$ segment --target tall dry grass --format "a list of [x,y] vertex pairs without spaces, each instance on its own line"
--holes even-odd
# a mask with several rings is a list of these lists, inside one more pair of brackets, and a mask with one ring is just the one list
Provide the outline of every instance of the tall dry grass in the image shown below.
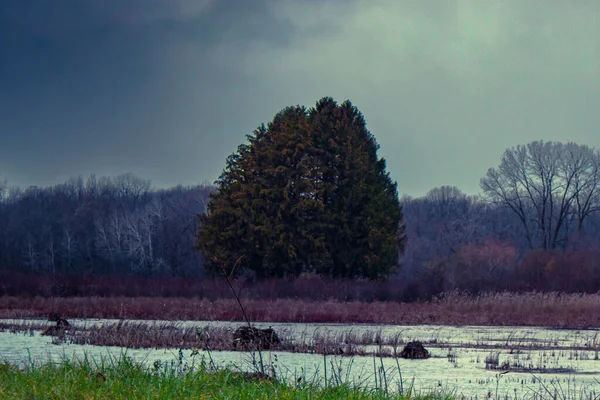
[[[414,302],[410,303],[374,301],[369,303],[356,301],[346,302],[332,300],[314,301],[299,299],[243,300],[251,321],[273,322],[344,323],[395,324],[490,325],[528,325],[564,328],[584,328],[600,326],[600,294],[524,293],[518,294],[505,292],[485,294],[474,297],[453,292],[427,302]],[[11,318],[46,317],[52,313],[58,313],[67,318],[100,318],[215,321],[243,321],[243,316],[234,299],[207,300],[202,298],[120,297],[38,297],[26,298],[3,295],[0,299],[0,318]]]

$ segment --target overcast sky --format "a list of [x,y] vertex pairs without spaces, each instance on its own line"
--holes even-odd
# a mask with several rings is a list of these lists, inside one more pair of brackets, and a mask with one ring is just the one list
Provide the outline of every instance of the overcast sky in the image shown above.
[[0,178],[20,186],[53,184],[79,174],[112,175],[131,171],[162,187],[216,180],[226,159],[260,123],[269,121],[276,112],[288,105],[313,105],[322,96],[351,101],[362,111],[401,194],[421,195],[437,185],[455,185],[469,193],[479,193],[479,180],[489,167],[498,165],[501,153],[508,147],[540,139],[572,141],[600,148],[600,1],[569,1],[323,0],[1,0],[0,5]]

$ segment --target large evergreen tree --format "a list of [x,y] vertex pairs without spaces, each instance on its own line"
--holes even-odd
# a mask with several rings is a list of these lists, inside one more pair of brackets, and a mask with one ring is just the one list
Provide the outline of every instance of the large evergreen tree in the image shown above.
[[225,169],[217,182],[217,191],[212,195],[207,213],[200,216],[201,222],[197,245],[208,261],[206,268],[214,272],[222,265],[232,267],[239,259],[238,271],[249,269],[259,276],[297,276],[305,271],[329,276],[377,278],[387,276],[395,270],[405,243],[402,208],[398,199],[396,185],[385,170],[385,160],[377,157],[378,146],[372,134],[368,131],[362,114],[348,100],[339,106],[332,98],[323,98],[310,110],[300,106],[284,108],[267,126],[261,125],[227,160]]

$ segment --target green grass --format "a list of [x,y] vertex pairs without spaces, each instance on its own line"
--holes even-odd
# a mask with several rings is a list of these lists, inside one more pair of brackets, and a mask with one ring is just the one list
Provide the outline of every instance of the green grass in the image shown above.
[[252,379],[241,373],[226,369],[211,372],[202,366],[195,368],[181,368],[171,365],[160,365],[146,366],[123,356],[118,359],[103,359],[99,362],[86,359],[79,361],[64,360],[59,363],[33,364],[25,369],[8,364],[0,364],[0,399],[270,399],[354,399],[375,400],[419,398],[420,399],[451,399],[450,395],[432,394],[415,397],[409,394],[402,396],[377,390],[342,385],[325,388],[319,385],[307,382],[302,382],[293,384]]

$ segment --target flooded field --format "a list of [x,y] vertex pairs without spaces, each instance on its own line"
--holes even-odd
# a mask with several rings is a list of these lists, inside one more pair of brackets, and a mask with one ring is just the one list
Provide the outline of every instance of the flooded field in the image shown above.
[[[474,398],[500,397],[512,399],[546,397],[594,399],[600,397],[600,330],[560,330],[532,327],[437,326],[433,325],[401,326],[314,324],[261,324],[256,327],[271,327],[289,342],[299,344],[295,348],[306,348],[308,353],[275,350],[263,352],[265,363],[271,365],[280,376],[291,380],[299,378],[322,382],[350,382],[358,385],[399,387],[424,392],[435,390],[465,395]],[[194,365],[212,360],[219,367],[227,366],[244,370],[252,370],[252,358],[249,353],[232,351],[208,351],[199,342],[196,356],[190,347],[180,351],[179,346],[163,349],[128,349],[113,346],[79,345],[40,334],[40,327],[52,325],[44,320],[0,320],[0,326],[6,327],[0,334],[0,359],[15,364],[23,364],[66,358],[115,356],[126,355],[151,366],[165,363]],[[211,322],[177,322],[135,321],[145,325],[151,330],[198,328],[198,332],[227,331],[239,327],[241,323]],[[414,340],[421,341],[432,355],[428,360],[397,359],[393,357],[395,344],[399,353],[405,343]],[[315,343],[318,339],[340,347],[340,353],[351,344],[361,350],[350,355],[320,354]],[[117,320],[69,320],[75,329],[84,331],[120,322]],[[36,328],[10,331],[10,325]]]

